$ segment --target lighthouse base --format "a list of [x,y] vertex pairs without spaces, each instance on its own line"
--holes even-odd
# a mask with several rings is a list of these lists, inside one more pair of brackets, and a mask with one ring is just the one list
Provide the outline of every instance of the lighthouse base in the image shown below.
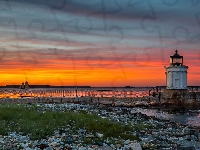
[[167,99],[174,100],[183,100],[187,99],[188,95],[189,95],[189,91],[186,89],[178,89],[180,90],[175,89],[171,90],[173,89],[165,89],[163,93],[163,97]]

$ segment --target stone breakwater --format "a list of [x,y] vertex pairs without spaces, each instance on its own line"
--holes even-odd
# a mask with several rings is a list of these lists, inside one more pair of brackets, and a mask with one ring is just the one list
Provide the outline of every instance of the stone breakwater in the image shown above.
[[32,104],[43,103],[52,104],[57,103],[55,104],[68,103],[87,104],[95,105],[114,106],[134,107],[139,106],[144,106],[148,107],[155,106],[161,107],[166,106],[177,107],[181,109],[183,108],[187,108],[192,107],[199,108],[200,104],[200,100],[196,98],[196,100],[191,97],[190,96],[187,100],[179,97],[172,97],[170,98],[162,97],[162,95],[160,100],[158,93],[157,95],[156,92],[154,96],[133,97],[124,97],[120,98],[116,97],[89,97],[84,96],[80,97],[71,97],[73,98],[65,97],[44,97],[24,98],[1,98],[0,100],[0,104],[6,104],[4,103],[15,104]]
[[[83,111],[89,114],[97,114],[103,118],[107,118],[113,120],[122,124],[131,124],[132,126],[139,125],[137,130],[136,128],[132,134],[139,137],[140,141],[133,141],[126,139],[126,140],[119,137],[115,138],[107,139],[102,142],[101,141],[90,144],[83,144],[83,137],[93,138],[95,136],[84,129],[80,129],[76,131],[72,131],[72,125],[69,124],[64,128],[56,130],[53,135],[49,135],[46,139],[35,140],[31,140],[30,135],[23,135],[23,133],[17,133],[14,131],[6,135],[0,135],[0,149],[24,149],[29,150],[33,149],[36,150],[42,149],[51,150],[55,149],[68,150],[98,150],[102,149],[107,150],[111,149],[122,150],[130,150],[153,149],[161,149],[165,150],[172,149],[187,150],[192,149],[200,149],[200,128],[196,127],[191,127],[167,120],[163,120],[153,117],[149,117],[143,114],[139,113],[134,113],[131,108],[125,107],[111,107],[113,106],[106,107],[103,105],[91,105],[67,103],[62,104],[37,104],[37,110],[44,112],[48,110],[55,111],[74,111],[75,113],[79,111]],[[149,125],[154,127],[150,129],[146,128],[140,129],[140,125]],[[96,133],[99,136],[105,136],[100,133]]]
[[[111,97],[75,97],[71,98],[61,97],[43,97],[25,98],[4,98],[0,99],[0,104],[6,104],[4,103],[15,104],[31,104],[44,103],[51,104],[58,103],[56,104],[65,103],[70,103],[89,104],[94,105],[121,106],[131,107],[138,106],[145,106],[156,105],[164,103],[166,101],[160,102],[157,97],[149,96],[145,96],[143,97],[128,98],[126,97],[121,98]],[[170,104],[171,104],[170,100],[169,103]]]

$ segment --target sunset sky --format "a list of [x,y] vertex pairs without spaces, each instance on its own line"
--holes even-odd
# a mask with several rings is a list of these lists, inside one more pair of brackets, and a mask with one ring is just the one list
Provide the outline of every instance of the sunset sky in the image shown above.
[[169,57],[174,54],[176,49],[184,58],[184,64],[189,66],[188,73],[188,85],[200,85],[200,1],[196,0],[0,0],[0,85],[13,84],[20,84],[26,80],[31,84],[69,85],[82,86],[80,85],[101,86],[148,86],[165,85],[165,66],[169,66]]

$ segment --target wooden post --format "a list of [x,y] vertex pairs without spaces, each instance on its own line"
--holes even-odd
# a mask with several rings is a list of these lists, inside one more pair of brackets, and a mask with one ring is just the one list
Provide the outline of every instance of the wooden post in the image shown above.
[[77,92],[77,86],[76,89],[76,97],[78,97]]
[[161,99],[161,93],[160,91],[158,96],[159,98],[159,103]]
[[150,93],[152,89],[150,90],[149,91],[149,96],[151,96],[151,93]]
[[115,101],[114,95],[112,98],[112,105],[114,105]]

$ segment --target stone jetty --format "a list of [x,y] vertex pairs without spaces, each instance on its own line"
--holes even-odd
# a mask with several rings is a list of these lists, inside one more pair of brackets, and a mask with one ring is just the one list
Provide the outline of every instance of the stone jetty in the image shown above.
[[95,105],[116,106],[122,106],[127,107],[144,106],[148,107],[155,106],[162,106],[160,107],[166,106],[170,106],[174,107],[179,106],[177,107],[183,106],[192,107],[194,106],[199,107],[200,105],[200,93],[198,92],[188,92],[188,93],[184,95],[183,93],[177,92],[170,93],[170,92],[165,93],[157,92],[152,92],[154,93],[150,96],[136,97],[96,97],[89,96],[73,97],[32,97],[26,98],[28,97],[20,98],[1,98],[0,100],[0,104],[8,103],[11,104],[15,104],[13,103],[20,104],[27,104],[42,103],[49,104],[58,103],[56,104],[65,103],[69,103],[90,104]]

